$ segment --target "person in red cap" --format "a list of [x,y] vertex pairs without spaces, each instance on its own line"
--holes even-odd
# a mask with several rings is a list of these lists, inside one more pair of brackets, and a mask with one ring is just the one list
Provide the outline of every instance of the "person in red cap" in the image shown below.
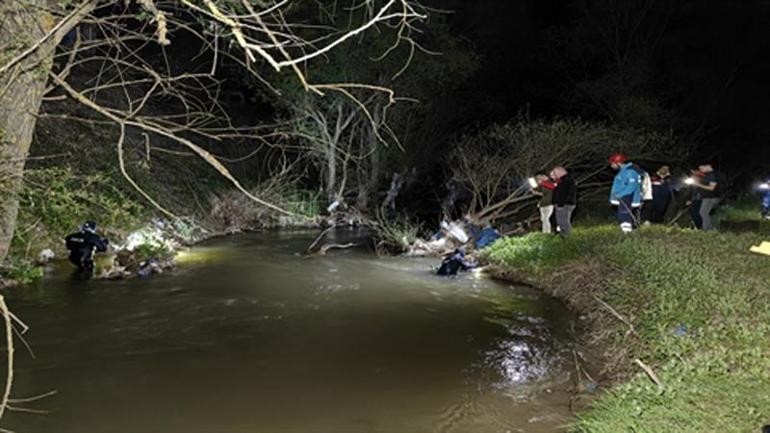
[[618,172],[615,176],[610,194],[610,203],[617,207],[617,216],[621,230],[625,233],[630,232],[639,225],[639,218],[638,214],[642,203],[642,176],[638,169],[633,165],[623,153],[616,153],[607,158],[611,167]]

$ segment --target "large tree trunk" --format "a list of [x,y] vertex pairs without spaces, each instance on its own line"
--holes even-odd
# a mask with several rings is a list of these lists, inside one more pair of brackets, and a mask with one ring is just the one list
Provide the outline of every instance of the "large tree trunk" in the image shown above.
[[327,145],[326,162],[326,187],[327,200],[331,203],[337,199],[336,183],[337,173],[337,165],[336,144],[330,141]]
[[[362,152],[368,152],[368,166],[364,176],[359,181],[359,191],[357,201],[357,206],[359,210],[364,211],[368,210],[371,198],[377,193],[380,179],[380,174],[381,156],[378,148],[380,144],[374,129],[370,129],[366,140],[367,146]],[[373,115],[376,122],[379,122],[379,110],[375,110]]]
[[[74,26],[79,18],[93,7],[81,8],[81,13],[70,18],[65,25],[60,25],[53,34],[49,35],[59,22],[45,9],[51,5],[48,0],[14,0],[0,2],[0,68],[5,68],[0,73],[0,262],[6,257],[14,231],[18,212],[18,194],[22,179],[25,163],[32,139],[38,113],[52,63],[53,54],[62,37]],[[37,44],[36,49],[26,52]]]

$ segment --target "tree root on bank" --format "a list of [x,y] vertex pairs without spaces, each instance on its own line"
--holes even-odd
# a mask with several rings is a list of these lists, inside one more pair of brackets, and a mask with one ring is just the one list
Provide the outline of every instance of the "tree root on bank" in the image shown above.
[[346,244],[327,244],[320,248],[317,254],[320,255],[325,255],[329,250],[334,249],[346,249],[354,247],[355,247],[359,244],[353,243],[348,243]]
[[318,244],[329,232],[333,231],[336,227],[335,225],[332,225],[320,233],[309,246],[306,251],[307,254],[312,254],[313,250]]

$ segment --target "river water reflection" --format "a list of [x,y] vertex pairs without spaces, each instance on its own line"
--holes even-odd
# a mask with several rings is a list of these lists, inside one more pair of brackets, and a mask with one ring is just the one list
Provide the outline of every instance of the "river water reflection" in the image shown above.
[[121,281],[75,281],[62,271],[36,285],[8,294],[10,306],[32,329],[26,336],[37,358],[18,349],[15,396],[22,397],[55,389],[59,393],[32,406],[52,411],[46,415],[10,413],[2,426],[22,433],[98,433],[467,432],[552,432],[569,421],[568,401],[571,315],[558,303],[530,289],[512,286],[470,274],[452,280],[431,275],[432,259],[377,258],[361,250],[333,251],[325,257],[302,256],[314,233],[263,233],[218,240],[192,250],[180,270],[152,279]]

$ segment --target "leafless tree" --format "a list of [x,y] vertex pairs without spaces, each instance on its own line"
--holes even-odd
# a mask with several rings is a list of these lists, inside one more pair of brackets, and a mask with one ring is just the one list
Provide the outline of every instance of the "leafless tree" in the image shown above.
[[[308,78],[314,61],[321,60],[336,48],[381,26],[394,28],[398,36],[394,43],[414,43],[411,36],[415,25],[426,18],[425,9],[413,0],[358,0],[349,4],[350,18],[347,23],[314,24],[302,17],[309,3],[280,0],[274,2],[193,0],[168,1],[152,0],[85,0],[73,6],[61,8],[62,2],[50,0],[22,0],[2,3],[1,41],[11,41],[3,52],[13,54],[10,58],[0,57],[0,181],[4,182],[0,223],[0,260],[7,254],[18,208],[16,196],[40,106],[45,99],[70,98],[91,110],[92,117],[67,120],[110,121],[120,130],[116,146],[121,171],[138,190],[143,191],[128,175],[122,154],[127,134],[137,131],[174,141],[201,158],[250,198],[278,212],[287,211],[250,194],[220,161],[200,144],[200,140],[226,140],[237,136],[263,144],[270,141],[269,135],[255,128],[234,128],[217,102],[218,83],[216,79],[217,64],[224,58],[236,63],[266,87],[271,87],[264,68],[280,72],[286,70],[293,74],[307,92],[320,97],[330,93],[347,98],[367,113],[367,108],[358,94],[384,94],[392,98],[391,89],[367,83],[343,82],[314,82]],[[175,71],[170,66],[161,67],[146,57],[151,45],[160,44],[163,57],[173,48],[174,36],[182,33],[193,36],[206,54],[202,59],[213,58],[207,70]],[[94,78],[84,85],[71,82],[70,75],[76,69],[93,71]],[[164,102],[170,113],[159,115],[147,109],[149,101]],[[100,94],[123,95],[119,102],[105,103]],[[142,191],[149,202],[166,215],[172,213]],[[322,14],[324,6],[343,7],[331,2],[311,2]],[[75,40],[56,51],[62,39],[76,32]],[[278,91],[273,91],[276,98],[283,97]]]
[[623,129],[573,120],[557,120],[552,122],[536,121],[523,118],[517,121],[494,126],[478,134],[470,134],[462,138],[452,154],[449,164],[454,178],[470,191],[471,199],[464,212],[474,220],[488,222],[503,220],[517,215],[521,217],[523,211],[530,209],[535,197],[528,186],[528,178],[538,173],[546,173],[556,165],[566,166],[583,191],[599,190],[607,185],[607,156],[614,152],[625,152],[635,159],[659,159],[680,160],[687,155],[689,150],[686,146],[671,146],[674,137],[641,131]]

